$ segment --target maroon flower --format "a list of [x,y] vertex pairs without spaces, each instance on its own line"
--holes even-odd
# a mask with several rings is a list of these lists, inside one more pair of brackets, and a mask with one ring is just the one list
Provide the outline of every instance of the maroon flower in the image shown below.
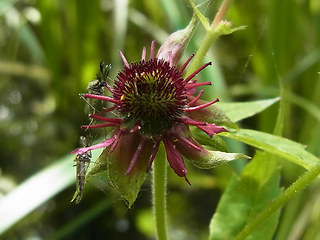
[[[111,137],[100,143],[92,146],[77,149],[72,153],[82,154],[88,151],[99,148],[106,148],[102,154],[113,155],[119,169],[129,177],[141,169],[149,170],[157,153],[161,140],[165,146],[167,158],[171,167],[178,176],[183,177],[190,183],[186,177],[187,171],[182,155],[192,159],[200,159],[209,155],[208,151],[193,138],[189,129],[189,125],[195,126],[211,137],[215,134],[227,130],[214,124],[202,121],[208,113],[207,107],[219,101],[218,99],[207,103],[199,99],[204,92],[201,90],[195,97],[197,87],[205,85],[211,85],[211,82],[198,82],[194,77],[202,70],[211,64],[211,62],[205,64],[189,76],[185,78],[182,77],[183,72],[194,55],[187,60],[180,69],[173,65],[174,58],[169,50],[168,59],[160,59],[154,56],[155,42],[151,44],[150,58],[146,61],[146,48],[143,48],[141,61],[129,64],[120,50],[120,54],[125,68],[118,74],[113,86],[107,85],[112,97],[101,95],[83,94],[83,97],[105,101],[114,105],[100,113],[90,115],[91,118],[101,121],[103,123],[81,126],[85,128],[96,128],[113,127],[114,129]],[[107,115],[113,112],[113,118]]]

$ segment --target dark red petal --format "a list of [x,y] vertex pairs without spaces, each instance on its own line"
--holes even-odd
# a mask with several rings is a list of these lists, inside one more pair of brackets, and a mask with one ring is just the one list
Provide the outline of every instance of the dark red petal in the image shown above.
[[83,129],[87,129],[98,128],[113,127],[118,126],[118,124],[114,123],[100,123],[102,124],[87,125],[82,125],[81,128]]
[[147,170],[145,171],[149,171],[151,167],[157,153],[159,147],[160,141],[159,141],[154,145],[152,154],[149,160],[148,167],[147,165]]
[[[204,104],[192,107],[189,107],[183,110],[186,112],[197,111],[201,109],[205,108],[217,102],[219,102],[219,101],[218,97],[216,100],[209,102],[208,102]],[[195,103],[197,101],[196,99]]]
[[114,103],[119,105],[120,104],[122,103],[118,100],[115,100],[114,98],[106,96],[92,94],[86,93],[84,94],[80,94],[82,97],[87,98],[100,100],[109,102]]
[[103,121],[107,122],[118,123],[122,123],[123,121],[123,119],[114,118],[110,118],[99,116],[100,115],[89,114],[89,117],[92,118]]
[[213,63],[209,62],[205,64],[198,69],[190,75],[183,81],[188,82],[194,77],[201,71],[205,68],[210,65],[213,65],[211,64]]
[[[175,141],[175,145],[178,150],[181,154],[189,159],[201,159],[209,154],[207,150],[193,138],[191,133],[187,124],[179,124],[173,129],[172,129],[174,137],[180,135],[180,138],[183,138],[188,140],[193,145],[189,144],[186,144],[186,142],[182,140]],[[197,148],[194,147],[196,146]]]
[[209,124],[209,123],[205,125],[196,125],[197,127],[206,133],[211,137],[216,134],[222,132],[227,132],[227,130],[222,127],[220,127],[214,124]]
[[196,101],[198,101],[203,94],[205,92],[202,90],[200,90],[199,94],[193,99],[188,103],[188,106],[192,106]]
[[145,143],[145,139],[142,137],[141,136],[139,144],[134,155],[126,172],[126,175],[130,174],[130,173],[136,162],[141,153]]
[[179,152],[171,141],[167,140],[165,140],[163,141],[165,146],[167,158],[171,167],[177,175],[181,177],[185,177],[186,181],[190,184],[186,177],[187,172],[187,168],[185,166],[183,159],[180,154]]
[[189,58],[179,70],[181,73],[184,71],[187,66],[194,56],[196,54],[192,54]]
[[126,131],[121,133],[121,135],[118,139],[116,146],[110,146],[105,150],[103,154],[106,154],[110,162],[118,171],[123,173],[123,175],[127,175],[128,177],[136,175],[139,171],[146,171],[150,157],[153,151],[153,147],[154,143],[152,140],[146,139],[142,140],[142,138],[140,134],[136,132],[132,133]]
[[125,66],[129,68],[129,66],[128,62],[125,57],[123,53],[120,51],[119,52],[119,53],[123,62]]

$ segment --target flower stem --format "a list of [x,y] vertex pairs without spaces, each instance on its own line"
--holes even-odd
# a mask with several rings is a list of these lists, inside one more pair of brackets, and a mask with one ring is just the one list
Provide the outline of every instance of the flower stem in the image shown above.
[[288,200],[290,200],[295,194],[306,186],[317,177],[320,173],[320,163],[319,163],[310,170],[304,174],[295,182],[289,187],[276,199],[267,207],[252,221],[247,224],[240,233],[236,236],[235,240],[242,240],[244,239],[252,233],[255,229],[280,208],[284,206]]
[[190,75],[200,67],[203,62],[203,60],[207,53],[209,49],[215,41],[219,36],[219,33],[217,32],[213,32],[209,31],[211,32],[207,32],[196,54],[187,70],[187,71],[185,74],[185,76],[189,76]]
[[206,29],[206,34],[198,50],[185,75],[186,76],[188,76],[201,66],[203,60],[210,48],[218,37],[225,34],[223,31],[223,27],[219,26],[219,25],[223,20],[224,19],[232,1],[233,0],[224,0],[221,5],[211,25],[209,26],[204,26]]
[[166,168],[167,170],[166,163],[166,158],[163,143],[161,143],[153,165],[153,200],[154,212],[156,228],[157,236],[158,240],[167,240],[166,213]]

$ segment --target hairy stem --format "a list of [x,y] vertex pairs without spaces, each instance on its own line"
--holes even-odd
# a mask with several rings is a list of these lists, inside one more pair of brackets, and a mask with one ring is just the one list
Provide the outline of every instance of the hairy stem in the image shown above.
[[240,233],[236,236],[235,240],[242,240],[246,238],[248,236],[261,224],[269,217],[279,209],[284,206],[287,202],[289,200],[299,191],[305,187],[312,181],[320,174],[320,163],[319,163],[304,174],[295,182],[288,188],[276,199],[267,207],[252,221],[247,224]]
[[158,240],[168,240],[167,236],[166,213],[166,173],[166,157],[164,148],[163,143],[161,143],[153,165],[153,201],[154,213],[156,228],[157,236]]
[[199,68],[203,62],[203,60],[207,53],[209,49],[215,41],[219,36],[219,33],[209,31],[211,32],[207,32],[196,54],[186,72],[185,76],[189,76]]
[[188,76],[201,66],[204,58],[212,45],[219,36],[224,35],[221,30],[222,29],[218,26],[223,20],[229,8],[232,1],[233,0],[224,0],[221,5],[211,25],[209,26],[205,26],[206,30],[206,34],[198,50],[185,75],[186,76]]

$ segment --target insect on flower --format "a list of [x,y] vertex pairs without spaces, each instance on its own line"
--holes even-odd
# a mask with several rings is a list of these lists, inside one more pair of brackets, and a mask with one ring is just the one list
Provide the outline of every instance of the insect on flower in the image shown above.
[[103,60],[100,63],[100,73],[96,75],[96,79],[95,79],[90,82],[89,83],[87,88],[89,94],[103,95],[105,92],[104,88],[106,87],[109,89],[111,89],[109,85],[107,84],[106,80],[108,77],[111,67],[111,65],[105,64]]
[[[209,106],[219,101],[219,98],[207,103],[199,99],[205,91],[200,90],[196,96],[198,86],[211,85],[211,82],[199,82],[195,77],[198,73],[211,64],[211,62],[205,64],[184,79],[183,72],[192,59],[193,55],[179,68],[174,65],[175,60],[171,51],[167,52],[168,59],[155,57],[155,42],[152,41],[149,59],[146,59],[146,48],[143,48],[141,61],[129,63],[120,50],[120,55],[124,64],[123,70],[119,72],[113,86],[108,88],[111,96],[95,94],[83,94],[84,98],[104,101],[114,105],[103,112],[107,113],[113,113],[112,117],[91,114],[90,117],[103,123],[81,126],[86,129],[113,127],[112,136],[97,145],[77,149],[72,153],[83,154],[96,148],[105,148],[101,156],[108,162],[109,171],[116,169],[117,173],[114,177],[109,173],[109,177],[115,186],[121,175],[128,177],[128,182],[141,171],[148,171],[152,165],[161,142],[163,142],[166,151],[167,159],[171,167],[178,176],[183,177],[190,184],[186,176],[187,170],[182,156],[198,161],[202,161],[210,156],[210,152],[194,139],[189,129],[190,125],[197,127],[211,137],[217,133],[227,131],[223,128],[207,121],[210,114]],[[165,56],[161,47],[158,56]]]
[[[96,78],[88,83],[87,89],[89,94],[100,95],[104,95],[105,91],[105,87],[109,89],[110,90],[111,88],[106,81],[109,77],[108,76],[111,68],[111,64],[105,64],[103,60],[100,63],[100,71],[97,75],[96,73]],[[106,102],[94,99],[87,99],[83,97],[83,94],[80,94],[80,97],[86,102],[90,109],[90,114],[94,114],[101,115],[103,114],[105,109],[106,109]],[[91,118],[91,120],[89,124],[89,126],[95,123],[95,119]],[[88,127],[84,129],[88,130]]]
[[[96,76],[96,78],[89,82],[87,88],[89,94],[102,95],[104,95],[105,91],[105,87],[106,87],[110,90],[111,88],[105,80],[109,78],[108,77],[111,67],[111,65],[105,64],[103,60],[100,63],[100,71]],[[79,94],[82,99],[87,103],[91,110],[91,113],[95,114],[97,111],[98,106],[97,105],[98,101],[94,99],[90,99],[88,100],[82,96],[84,95],[83,94]],[[104,106],[100,106],[101,109]],[[101,104],[99,105],[103,105],[105,104]]]
[[[91,161],[91,152],[89,151],[81,154],[77,154],[74,159],[75,163],[76,171],[76,191],[71,201],[72,203],[74,200],[77,205],[81,200],[83,195],[83,191],[85,183],[86,178],[87,170]],[[88,147],[88,143],[86,138],[83,136],[80,137],[80,142],[83,147]]]

